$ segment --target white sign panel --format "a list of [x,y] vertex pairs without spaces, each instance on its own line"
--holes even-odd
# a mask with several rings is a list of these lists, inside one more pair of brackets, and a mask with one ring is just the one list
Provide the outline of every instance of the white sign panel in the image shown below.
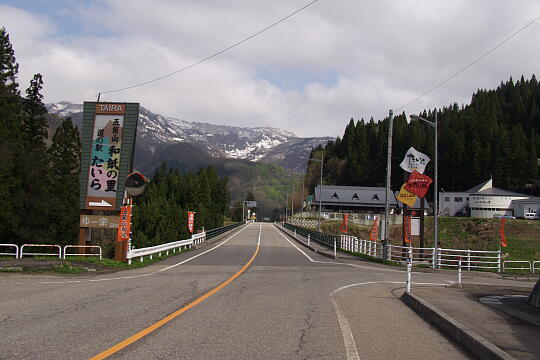
[[429,163],[430,159],[427,155],[422,153],[411,147],[407,152],[403,161],[401,162],[400,167],[411,174],[415,170],[420,173],[423,174],[428,163]]

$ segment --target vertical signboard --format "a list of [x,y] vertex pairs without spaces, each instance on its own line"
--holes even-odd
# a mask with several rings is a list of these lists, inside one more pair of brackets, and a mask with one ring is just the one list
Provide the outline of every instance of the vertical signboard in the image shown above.
[[81,185],[81,195],[80,208],[88,210],[104,210],[117,211],[123,197],[125,179],[132,166],[132,162],[139,108],[139,103],[107,103],[85,102],[83,108],[82,152],[80,181]]
[[194,232],[194,219],[195,213],[196,212],[188,211],[188,228],[191,234],[192,233]]
[[120,217],[120,221],[118,229],[117,240],[119,242],[124,241],[128,241],[130,237],[131,217],[131,205],[121,206]]

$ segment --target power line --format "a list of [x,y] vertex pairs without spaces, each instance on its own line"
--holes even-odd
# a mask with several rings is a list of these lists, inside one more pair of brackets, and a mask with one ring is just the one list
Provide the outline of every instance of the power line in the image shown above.
[[524,26],[507,37],[500,42],[494,47],[489,50],[458,71],[453,74],[443,81],[429,89],[419,96],[415,98],[399,108],[395,110],[396,113],[402,110],[409,105],[413,103],[435,90],[444,85],[448,82],[462,73],[475,64],[489,55],[497,49],[520,33],[539,19],[540,19],[540,16],[538,16]]
[[116,92],[123,91],[142,86],[155,82],[174,75],[192,68],[200,64],[210,60],[242,44],[270,29],[283,22],[314,4],[320,0],[314,0],[309,3],[305,5],[270,25],[267,26],[253,34],[211,55],[173,72],[167,74],[150,80],[126,87],[113,90],[102,91],[97,94],[111,93]]

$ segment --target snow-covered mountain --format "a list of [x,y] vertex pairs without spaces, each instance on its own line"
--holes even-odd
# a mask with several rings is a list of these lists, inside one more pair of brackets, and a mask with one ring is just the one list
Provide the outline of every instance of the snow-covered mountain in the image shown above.
[[[305,168],[305,161],[297,158],[308,156],[312,148],[329,141],[331,137],[309,138],[300,138],[291,132],[276,128],[268,127],[239,127],[195,122],[162,116],[141,106],[140,110],[137,139],[137,146],[139,154],[144,157],[155,156],[162,158],[164,154],[159,154],[166,148],[171,149],[170,145],[177,144],[193,145],[190,149],[197,149],[212,157],[243,159],[254,161],[262,161],[272,163],[296,170]],[[47,104],[48,112],[62,117],[71,116],[76,126],[80,126],[82,118],[82,104],[74,104],[66,102]],[[166,154],[167,160],[174,160],[173,154]]]

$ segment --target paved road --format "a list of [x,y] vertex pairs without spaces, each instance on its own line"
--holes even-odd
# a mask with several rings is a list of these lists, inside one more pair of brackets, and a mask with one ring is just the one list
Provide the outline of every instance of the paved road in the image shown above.
[[[149,267],[106,275],[69,276],[0,274],[0,359],[87,359],[102,353],[186,306],[190,308],[160,327],[112,354],[109,359],[389,359],[458,359],[469,358],[466,353],[418,317],[397,299],[403,290],[405,273],[394,268],[351,259],[335,261],[312,253],[300,246],[271,224],[251,224],[231,233],[219,242],[205,248],[184,253]],[[414,282],[444,284],[453,279],[447,275],[414,273]],[[228,284],[198,304],[191,304],[228,279]],[[253,257],[253,263],[241,275],[230,281]]]

